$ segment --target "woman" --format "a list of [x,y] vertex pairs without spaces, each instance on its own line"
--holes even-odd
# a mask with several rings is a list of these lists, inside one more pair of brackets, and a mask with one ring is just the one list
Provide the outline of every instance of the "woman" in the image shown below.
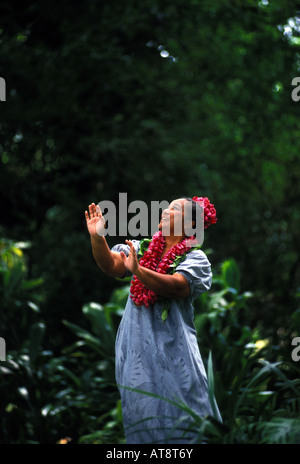
[[[174,200],[162,214],[158,232],[148,241],[126,240],[126,245],[120,244],[115,246],[110,250],[104,237],[97,234],[97,225],[103,218],[100,211],[96,210],[95,204],[89,205],[89,214],[86,210],[87,225],[91,238],[93,255],[99,267],[107,274],[116,277],[132,276],[130,293],[118,331],[116,341],[116,380],[120,390],[122,405],[124,427],[127,443],[135,444],[154,443],[190,443],[195,437],[190,428],[191,418],[180,405],[186,405],[202,418],[213,414],[208,395],[207,380],[197,341],[195,328],[193,322],[194,312],[192,303],[196,297],[210,288],[212,279],[211,266],[204,252],[197,247],[190,245],[190,238],[185,235],[184,211],[187,206],[192,206],[193,213],[191,225],[195,228],[196,210],[201,205],[204,210],[204,229],[217,221],[214,207],[207,198],[195,197]],[[182,225],[182,234],[178,235],[178,222]],[[167,228],[168,234],[163,233]]]

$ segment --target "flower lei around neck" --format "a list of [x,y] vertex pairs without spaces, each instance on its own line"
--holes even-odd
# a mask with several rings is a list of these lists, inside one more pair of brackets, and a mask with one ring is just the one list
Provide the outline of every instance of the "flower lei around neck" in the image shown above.
[[[140,259],[139,264],[144,267],[155,271],[162,274],[173,273],[180,262],[185,258],[186,254],[192,250],[201,248],[201,246],[193,246],[192,241],[195,237],[187,237],[179,243],[175,245],[161,258],[162,253],[165,245],[165,239],[161,231],[155,233],[151,239],[145,239],[141,241],[139,253]],[[144,304],[147,308],[152,304],[160,297],[149,289],[134,275],[131,282],[130,291],[130,297],[138,308]],[[204,209],[204,229],[217,221],[216,214],[214,207],[207,198],[199,197],[193,197],[193,200],[199,202]],[[170,305],[170,301],[165,301],[162,313],[162,318],[164,322],[167,317],[168,311]]]
[[[165,255],[161,260],[161,257],[165,243],[165,239],[160,230],[159,232],[155,233],[149,244],[148,249],[145,250],[143,255],[139,261],[140,265],[144,267],[155,271],[164,274],[168,273],[169,269],[173,265],[176,258],[181,256],[192,248],[186,245],[187,239],[185,239],[181,242],[173,246]],[[138,307],[144,305],[147,307],[156,301],[158,297],[153,291],[149,289],[134,275],[131,285],[131,298]],[[144,245],[147,239],[142,241],[141,245]]]

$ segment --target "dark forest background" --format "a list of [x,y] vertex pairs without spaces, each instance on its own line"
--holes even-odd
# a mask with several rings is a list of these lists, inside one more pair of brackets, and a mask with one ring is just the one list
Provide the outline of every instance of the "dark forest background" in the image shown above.
[[[7,360],[0,363],[1,441],[5,443],[56,442],[61,439],[76,442],[88,435],[91,442],[123,442],[118,398],[113,385],[113,351],[104,351],[113,339],[128,291],[127,282],[109,278],[100,272],[93,259],[84,216],[89,203],[111,200],[118,206],[119,192],[127,192],[129,202],[139,199],[147,203],[196,195],[209,197],[217,209],[218,222],[205,233],[204,249],[212,263],[215,279],[211,297],[204,296],[198,305],[199,342],[207,360],[209,344],[215,363],[215,389],[225,417],[228,405],[227,392],[235,387],[246,349],[264,339],[270,362],[291,361],[291,369],[299,370],[297,362],[291,360],[291,340],[300,335],[299,280],[300,275],[299,230],[300,176],[299,102],[292,99],[292,79],[300,74],[300,23],[294,0],[207,1],[192,0],[98,1],[25,1],[21,3],[12,0],[0,6],[0,76],[6,80],[6,102],[0,102],[0,174],[1,234],[0,335],[6,340]],[[230,346],[241,349],[232,361],[228,384],[222,393],[218,381],[218,372],[224,374],[221,353]],[[247,427],[259,418],[251,413],[245,421],[247,433],[233,439],[228,431],[242,424],[235,417],[220,434],[236,442],[251,442],[252,436]],[[273,421],[282,406],[272,396],[267,421]],[[299,413],[299,394],[288,407],[290,420],[295,420],[292,411]],[[102,347],[97,345],[104,324],[108,338]],[[109,245],[124,241],[126,237],[109,237]],[[289,382],[297,382],[299,374],[289,372]],[[91,335],[98,323],[100,332]]]

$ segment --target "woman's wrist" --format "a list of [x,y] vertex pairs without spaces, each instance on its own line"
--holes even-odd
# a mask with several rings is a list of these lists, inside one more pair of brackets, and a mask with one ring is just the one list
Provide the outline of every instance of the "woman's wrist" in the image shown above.
[[105,272],[109,271],[114,265],[114,260],[113,256],[104,236],[95,235],[91,235],[91,239],[92,251],[94,257],[99,267]]
[[105,243],[106,241],[104,236],[101,236],[97,234],[94,234],[90,236],[91,238],[92,243],[101,245]]
[[144,267],[139,264],[135,272],[134,273],[139,280],[148,288],[158,290],[161,286],[162,284],[161,279],[163,275],[151,270]]
[[136,277],[140,280],[141,277],[142,279],[142,268],[139,263],[138,263],[136,268],[133,273],[135,276],[136,274]]

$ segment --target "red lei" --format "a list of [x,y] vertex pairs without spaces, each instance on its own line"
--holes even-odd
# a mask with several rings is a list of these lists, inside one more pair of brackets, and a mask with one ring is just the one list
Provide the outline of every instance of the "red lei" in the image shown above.
[[[161,260],[161,256],[165,245],[165,240],[161,230],[153,235],[153,237],[147,249],[141,258],[139,264],[144,267],[162,274],[167,274],[176,257],[181,256],[186,252],[191,250],[191,245],[187,245],[187,241],[191,241],[192,237],[186,238],[181,242],[173,246],[165,255]],[[158,297],[153,291],[149,289],[134,275],[131,283],[130,292],[130,296],[136,305],[140,306],[144,305],[148,307],[156,301]]]

